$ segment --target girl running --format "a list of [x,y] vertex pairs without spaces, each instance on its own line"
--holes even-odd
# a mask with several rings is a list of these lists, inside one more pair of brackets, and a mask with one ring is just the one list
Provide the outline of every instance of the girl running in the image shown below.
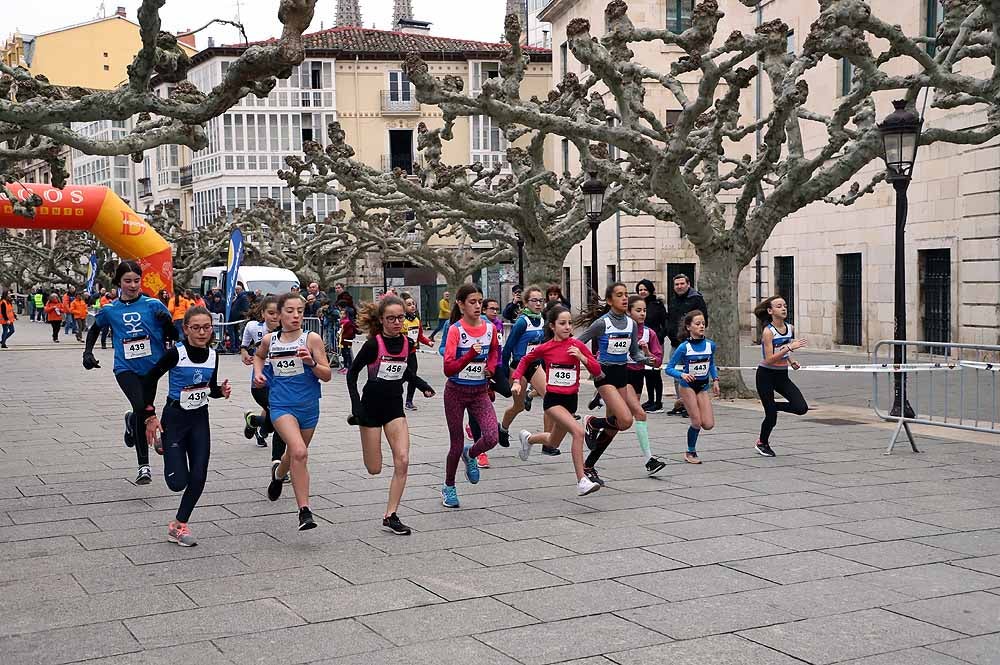
[[[404,320],[402,324],[402,331],[409,341],[409,358],[412,362],[412,373],[415,377],[417,370],[417,354],[420,343],[430,347],[434,343],[424,335],[421,322],[417,312],[416,302],[411,294],[404,292],[400,297],[405,309]],[[418,386],[412,382],[407,385],[405,409],[410,410],[417,410],[412,401]]]
[[[211,449],[208,398],[230,398],[231,388],[228,379],[218,384],[218,355],[209,346],[213,333],[213,320],[208,309],[196,306],[188,309],[183,320],[185,341],[168,350],[143,378],[146,405],[144,411],[146,418],[145,432],[147,441],[164,459],[164,477],[167,485],[173,492],[184,492],[175,518],[168,526],[167,540],[187,548],[198,544],[188,526],[190,517],[205,487]],[[161,419],[156,418],[154,407],[156,384],[164,374],[169,374],[168,395]]]
[[4,291],[2,297],[0,297],[0,325],[2,325],[2,337],[0,337],[0,348],[4,349],[8,348],[6,343],[10,337],[14,334],[15,330],[14,322],[17,320],[16,309],[9,291]]
[[[268,402],[269,389],[267,386],[260,388],[253,385],[254,372],[251,368],[251,394],[256,403],[261,407],[260,415],[256,416],[249,411],[244,414],[245,421],[244,436],[248,439],[255,437],[258,447],[267,447],[267,435],[272,434],[272,464],[280,460],[285,450],[285,443],[275,431],[269,415]],[[268,295],[253,309],[253,320],[245,326],[241,348],[241,357],[244,364],[253,367],[253,356],[265,335],[280,328],[277,296]],[[270,364],[265,364],[265,375],[270,379]]]
[[[758,453],[766,457],[776,457],[769,443],[770,435],[777,422],[778,410],[802,416],[808,411],[808,405],[796,385],[789,378],[788,367],[797,370],[801,366],[790,357],[792,352],[807,345],[807,339],[795,339],[793,325],[787,322],[787,303],[781,296],[771,296],[760,303],[754,310],[754,314],[765,326],[761,335],[762,360],[756,371],[756,388],[765,412],[761,426],[759,438],[755,446]],[[786,398],[786,403],[776,403],[774,397],[775,391]]]
[[714,428],[714,415],[710,396],[707,391],[708,385],[712,384],[712,392],[717,398],[720,394],[718,374],[714,359],[715,343],[705,338],[706,323],[704,314],[698,310],[692,310],[685,315],[678,333],[679,345],[671,358],[665,371],[678,382],[681,399],[689,415],[685,461],[692,464],[701,464],[696,451],[697,440],[701,430],[707,431]]
[[[352,413],[348,423],[360,425],[362,449],[365,466],[370,474],[379,475],[382,469],[382,454],[381,443],[383,430],[393,455],[393,476],[390,482],[388,503],[382,522],[383,529],[399,535],[409,535],[411,530],[399,520],[397,513],[407,478],[410,441],[407,421],[404,414],[402,382],[406,381],[411,388],[419,389],[428,399],[435,394],[432,388],[416,374],[416,359],[411,351],[415,342],[403,332],[406,320],[406,300],[393,296],[386,296],[378,303],[369,304],[359,315],[359,327],[369,332],[369,337],[355,358],[351,369],[347,375],[347,384],[351,399]],[[362,397],[358,394],[357,383],[362,368],[367,368],[367,379]]]
[[572,457],[577,479],[578,496],[583,496],[600,489],[601,485],[585,475],[583,453],[584,429],[574,417],[578,404],[579,375],[581,362],[586,363],[587,369],[595,380],[603,379],[601,365],[581,341],[572,338],[573,322],[570,311],[561,305],[555,305],[549,309],[546,319],[545,342],[531,350],[521,359],[511,375],[512,383],[511,390],[515,396],[525,389],[524,383],[520,380],[524,372],[540,361],[544,362],[546,381],[543,406],[546,416],[552,422],[551,431],[533,434],[526,430],[520,432],[521,447],[519,456],[523,461],[527,461],[532,444],[557,446],[567,433],[572,437]]
[[[316,527],[309,503],[308,447],[313,437],[319,419],[320,381],[330,381],[332,374],[321,337],[316,332],[302,332],[305,302],[301,295],[288,293],[278,300],[280,329],[264,336],[254,356],[254,388],[270,387],[268,397],[270,417],[276,432],[286,444],[286,449],[280,461],[272,462],[270,482],[267,491],[270,500],[275,501],[280,497],[284,475],[291,471],[291,481],[298,508],[299,530],[308,530]],[[270,365],[270,372],[265,374],[265,364]]]
[[[599,351],[598,356],[604,376],[594,383],[607,408],[605,417],[588,416],[586,420],[586,440],[590,453],[584,463],[584,472],[591,481],[604,485],[595,468],[598,461],[617,434],[630,428],[636,415],[642,411],[633,390],[630,397],[627,366],[629,362],[647,364],[653,362],[641,349],[638,342],[638,327],[633,319],[628,316],[628,289],[623,283],[617,282],[608,286],[605,295],[606,305],[604,309],[585,313],[580,322],[590,326],[577,338],[584,343],[597,338]],[[665,464],[653,456],[645,464],[646,473],[651,476],[663,469]]]
[[[476,457],[493,448],[498,442],[498,428],[495,413],[488,392],[488,380],[496,371],[501,358],[497,330],[493,324],[481,318],[483,295],[476,284],[465,284],[458,290],[446,336],[444,359],[444,372],[448,379],[444,393],[445,415],[449,431],[450,447],[446,462],[446,475],[442,490],[442,504],[447,507],[458,508],[459,502],[455,486],[455,477],[459,461],[465,461],[467,480],[472,484],[478,483],[480,474]],[[479,439],[471,446],[464,445],[463,428],[464,415],[466,411],[476,420],[482,431]]]
[[165,353],[165,343],[176,340],[176,332],[169,312],[161,301],[141,294],[142,269],[136,261],[123,261],[115,271],[114,284],[122,290],[119,298],[111,300],[99,310],[93,327],[88,331],[83,356],[83,367],[89,370],[101,367],[92,353],[98,338],[110,330],[114,352],[114,372],[116,380],[133,409],[125,415],[125,446],[135,447],[138,465],[136,484],[145,485],[151,482],[147,439],[136,418],[143,413],[148,400],[152,402],[156,395],[144,396],[143,378]]
[[[628,300],[628,313],[637,326],[638,344],[643,353],[652,360],[653,371],[658,372],[663,359],[663,350],[655,332],[650,328],[645,326],[647,311],[647,300],[639,295],[633,295]],[[639,402],[649,365],[641,363],[628,363],[627,368],[628,383],[627,392],[627,401],[631,404],[633,400]],[[633,411],[635,429],[641,450],[648,466],[653,457],[650,448],[646,410],[640,405],[639,411]]]
[[[546,334],[546,326],[541,314],[546,302],[542,290],[536,286],[529,286],[523,293],[523,307],[522,312],[513,325],[503,348],[502,365],[513,370],[528,353],[544,341]],[[499,431],[500,443],[509,445],[509,428],[518,414],[526,410],[530,410],[531,402],[527,395],[526,384],[530,382],[538,395],[545,395],[545,370],[538,361],[524,370],[520,377],[521,390],[512,393],[513,399],[511,406],[504,412]],[[543,452],[552,455],[560,454],[557,447],[543,446]]]

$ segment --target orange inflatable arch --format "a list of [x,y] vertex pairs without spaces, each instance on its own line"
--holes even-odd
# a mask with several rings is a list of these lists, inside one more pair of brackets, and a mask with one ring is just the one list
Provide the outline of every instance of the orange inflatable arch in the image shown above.
[[0,195],[0,227],[23,229],[87,231],[122,258],[136,260],[143,270],[142,287],[146,295],[155,296],[162,289],[173,292],[171,246],[114,192],[106,187],[67,185],[63,190],[42,184],[10,184],[9,188],[14,196],[24,201],[33,193],[41,197],[43,204],[37,207],[34,219],[15,214],[10,200]]

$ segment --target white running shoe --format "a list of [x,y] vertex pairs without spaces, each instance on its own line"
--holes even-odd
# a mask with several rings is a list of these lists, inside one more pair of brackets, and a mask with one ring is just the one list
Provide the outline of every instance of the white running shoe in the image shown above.
[[588,477],[584,476],[580,480],[577,485],[578,496],[584,496],[594,492],[600,489],[601,485],[590,480]]
[[531,434],[528,430],[520,430],[519,437],[521,446],[518,455],[523,462],[528,460],[531,448],[531,444],[528,440]]

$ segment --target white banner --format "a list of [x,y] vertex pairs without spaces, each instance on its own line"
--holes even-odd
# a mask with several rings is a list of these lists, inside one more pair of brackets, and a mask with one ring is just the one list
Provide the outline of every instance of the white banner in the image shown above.
[[[904,373],[926,371],[950,371],[961,370],[960,366],[953,364],[931,363],[909,364],[860,364],[838,365],[821,365],[801,366],[798,371],[837,372],[882,373]],[[756,370],[757,366],[739,367],[722,367],[718,369],[725,369],[747,371]],[[986,366],[988,363],[978,363]]]
[[975,361],[960,361],[960,366],[978,370],[996,372],[1000,371],[1000,363],[991,363]]

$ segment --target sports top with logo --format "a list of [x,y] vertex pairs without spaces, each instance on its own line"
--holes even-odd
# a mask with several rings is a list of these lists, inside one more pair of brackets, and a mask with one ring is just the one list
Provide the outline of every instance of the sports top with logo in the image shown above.
[[545,331],[545,324],[543,318],[539,315],[530,315],[526,313],[522,313],[515,322],[508,337],[504,350],[504,360],[512,359],[511,364],[516,364],[532,350],[544,341]]
[[377,352],[375,359],[367,364],[368,372],[368,381],[402,382],[406,371],[411,342],[409,336],[403,336],[403,349],[398,353],[392,354],[387,350],[384,337],[380,334],[376,336]]
[[521,359],[511,376],[511,382],[517,381],[532,364],[540,360],[544,362],[546,372],[547,392],[569,395],[577,393],[579,388],[581,363],[569,353],[569,348],[576,347],[583,353],[588,370],[595,378],[602,374],[601,365],[582,341],[572,338],[560,341],[554,338],[538,346]]
[[[666,373],[678,381],[682,387],[688,387],[699,390],[705,387],[709,381],[718,378],[718,372],[714,361],[715,349],[715,344],[710,340],[703,338],[698,340],[690,339],[680,344],[670,360],[666,369]],[[685,374],[691,374],[695,380],[690,384],[681,377]]]
[[[772,350],[788,344],[795,338],[793,325],[786,322],[786,331],[783,335],[771,322],[765,326],[765,330],[769,330],[773,336]],[[762,360],[759,366],[768,367],[787,368],[786,364],[776,365],[771,365],[767,364]],[[762,358],[766,358],[767,355],[762,341],[761,348]],[[786,353],[782,358],[786,363],[790,355]]]
[[[268,332],[266,323],[262,321],[251,321],[245,326],[242,341],[242,347],[251,355],[255,353],[263,338]],[[265,363],[264,368],[264,375],[269,381],[272,375],[270,363]],[[252,384],[254,373],[252,365],[250,371],[250,379]]]
[[158,315],[170,318],[169,312],[161,301],[147,296],[141,296],[134,301],[128,302],[118,299],[101,308],[94,319],[97,328],[110,327],[113,335],[114,347],[114,372],[117,374],[128,371],[141,375],[146,374],[164,354],[164,345],[163,324],[157,319]]
[[452,325],[448,335],[449,339],[457,335],[455,354],[452,360],[459,360],[469,354],[475,344],[481,345],[481,352],[476,356],[456,374],[449,377],[449,380],[459,385],[474,386],[484,386],[489,382],[485,372],[496,333],[496,327],[489,321],[482,321],[482,332],[478,335],[474,335],[466,328],[460,319]]
[[268,363],[273,374],[268,379],[270,387],[269,398],[271,406],[295,406],[321,398],[321,389],[320,384],[311,367],[305,364],[298,356],[298,349],[307,348],[308,332],[302,331],[298,338],[290,342],[284,342],[280,340],[281,331],[270,333],[268,356]]
[[179,406],[184,410],[192,410],[207,406],[212,384],[216,369],[216,352],[208,348],[207,359],[202,362],[195,361],[184,344],[178,344],[176,348],[178,355],[177,363],[169,372],[169,385],[168,398],[177,401]]

